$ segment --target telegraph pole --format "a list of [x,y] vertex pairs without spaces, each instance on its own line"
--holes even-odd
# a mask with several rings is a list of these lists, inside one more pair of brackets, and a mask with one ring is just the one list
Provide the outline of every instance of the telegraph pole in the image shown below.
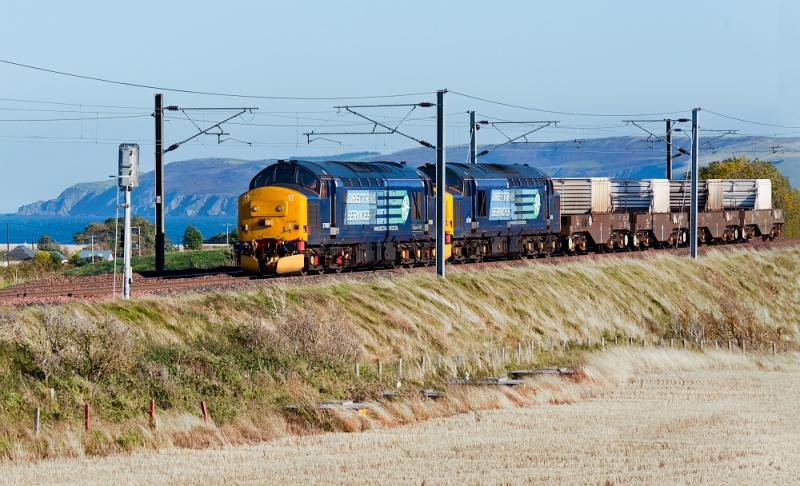
[[445,278],[445,205],[446,183],[446,164],[445,160],[446,156],[445,139],[445,96],[447,89],[437,91],[437,133],[436,156],[436,267],[438,277]]
[[10,227],[9,223],[6,223],[6,242],[7,246],[6,259],[7,267],[11,266],[10,265]]
[[666,144],[666,178],[671,181],[672,178],[672,130],[673,120],[669,119],[666,119],[666,138],[665,136]]
[[692,108],[692,138],[691,161],[691,191],[690,214],[690,257],[695,260],[698,256],[698,224],[697,220],[698,206],[698,168],[699,146],[699,131],[698,114],[701,108]]
[[477,133],[477,128],[475,118],[475,112],[476,111],[472,110],[468,112],[470,116],[470,135],[469,156],[470,164],[477,164],[477,139],[476,141]]
[[155,93],[155,109],[154,113],[155,121],[155,221],[155,270],[158,272],[163,272],[165,259],[165,233],[164,210],[164,165],[163,158],[164,154],[163,145],[163,95],[160,93]]

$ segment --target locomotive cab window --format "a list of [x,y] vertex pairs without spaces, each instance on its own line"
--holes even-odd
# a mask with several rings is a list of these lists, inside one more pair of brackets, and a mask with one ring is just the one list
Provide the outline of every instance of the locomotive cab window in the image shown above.
[[319,178],[314,175],[310,170],[303,168],[298,168],[297,175],[297,181],[298,185],[306,188],[318,194],[320,190],[320,183]]
[[463,184],[461,179],[457,175],[453,173],[448,171],[446,175],[446,182],[448,187],[452,192],[463,193]]
[[253,189],[257,187],[263,187],[268,185],[273,181],[274,175],[275,167],[268,167],[255,176],[251,182],[250,189]]
[[274,178],[273,183],[280,184],[296,184],[295,173],[295,168],[293,165],[283,164],[279,164],[275,169]]

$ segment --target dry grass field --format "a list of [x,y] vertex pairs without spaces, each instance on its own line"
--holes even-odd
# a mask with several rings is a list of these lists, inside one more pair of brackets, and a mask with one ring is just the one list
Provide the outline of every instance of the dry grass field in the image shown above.
[[[768,359],[718,353],[697,353],[651,349],[642,351],[615,350],[591,357],[587,365],[588,381],[594,383],[595,396],[566,403],[468,413],[413,425],[362,432],[283,437],[265,444],[200,450],[170,449],[90,459],[70,459],[0,466],[0,483],[18,484],[37,483],[125,484],[356,483],[473,484],[494,483],[589,483],[593,484],[652,483],[776,484],[796,482],[800,476],[800,413],[800,366],[796,357]],[[585,387],[585,383],[566,383],[564,387]]]

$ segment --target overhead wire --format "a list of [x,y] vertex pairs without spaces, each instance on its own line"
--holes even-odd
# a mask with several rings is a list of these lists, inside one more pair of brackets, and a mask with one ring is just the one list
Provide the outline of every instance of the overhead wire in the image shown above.
[[456,95],[475,100],[507,107],[539,112],[572,116],[607,117],[647,116],[654,116],[684,113],[691,111],[691,109],[678,110],[665,112],[643,113],[624,113],[620,114],[600,113],[588,113],[561,111],[513,104],[476,96],[452,90],[448,90],[448,92]]
[[231,93],[207,91],[168,87],[150,84],[137,83],[75,73],[22,63],[6,59],[0,59],[0,63],[17,67],[68,77],[116,85],[162,91],[209,96],[255,99],[284,100],[333,100],[378,99],[395,98],[412,96],[429,95],[434,91],[428,91],[407,93],[372,95],[350,96],[303,97],[299,96],[280,96],[272,95]]
[[126,119],[135,118],[150,117],[150,114],[139,114],[137,115],[126,115],[94,117],[83,117],[61,118],[33,119],[0,119],[0,122],[12,122],[16,123],[27,122],[51,122],[74,121],[84,121],[89,120],[93,121],[98,120]]
[[721,113],[704,108],[703,111],[720,117],[724,118],[757,125],[770,127],[783,128],[796,129],[800,129],[800,126],[785,125],[768,123],[751,120],[746,119],[734,116]]
[[24,103],[41,104],[47,104],[67,106],[86,107],[112,108],[121,109],[127,109],[144,110],[149,108],[141,107],[122,106],[114,105],[91,104],[85,103],[76,103],[42,100],[36,100],[13,98],[0,97],[0,101],[4,101]]

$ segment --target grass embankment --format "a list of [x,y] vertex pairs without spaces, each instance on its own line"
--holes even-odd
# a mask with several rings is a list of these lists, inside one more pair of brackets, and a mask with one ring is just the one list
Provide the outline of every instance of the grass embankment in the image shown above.
[[[487,349],[526,343],[616,336],[743,339],[752,345],[772,341],[796,341],[800,334],[800,249],[713,253],[698,261],[659,255],[649,259],[585,261],[551,266],[538,264],[476,270],[453,268],[444,282],[427,272],[357,280],[344,277],[334,283],[261,287],[256,290],[143,298],[127,302],[77,303],[59,306],[0,310],[0,456],[19,458],[103,453],[146,446],[199,446],[224,442],[255,441],[309,428],[353,430],[368,425],[368,419],[349,419],[308,409],[283,414],[283,406],[329,398],[372,399],[396,381],[393,370],[398,356],[406,360],[403,389],[409,396],[408,407],[395,406],[391,415],[403,420],[468,410],[476,404],[456,388],[444,405],[425,405],[412,397],[419,386],[445,387],[452,369],[420,374],[419,356],[446,357],[451,369],[456,355],[472,361],[471,373],[498,374],[506,367],[579,363],[585,350],[547,351],[509,364],[485,363]],[[81,405],[87,401],[95,407],[95,432],[83,434]],[[147,428],[146,404],[155,398],[161,422],[156,433]],[[206,426],[197,417],[198,401],[207,400],[216,427]],[[30,430],[34,407],[42,406],[43,431],[37,438]],[[378,380],[374,364],[379,359],[386,363],[382,383]],[[360,380],[353,377],[353,363],[365,364]],[[473,364],[475,350],[485,358],[480,370]],[[494,395],[480,403],[490,405],[501,399]]]
[[[165,254],[165,270],[172,271],[206,269],[229,267],[235,265],[230,252],[226,249],[195,250],[193,251],[171,252]],[[113,272],[114,266],[114,261],[104,261],[80,266],[66,270],[64,274],[70,276],[81,276],[88,275],[109,274]],[[131,265],[134,272],[155,271],[155,258],[152,254],[148,256],[132,256]],[[117,259],[117,271],[121,271],[122,259]]]
[[[800,370],[799,356],[774,358],[721,351],[702,354],[651,348],[630,350],[623,347],[588,357],[586,367],[592,378],[575,383],[569,380],[537,381],[538,397],[545,404],[554,387],[562,398],[575,397],[568,406],[531,406],[482,411],[401,427],[375,429],[362,434],[319,434],[280,438],[268,443],[213,451],[174,449],[154,454],[126,454],[80,461],[60,460],[1,468],[4,480],[13,484],[73,483],[86,484],[245,484],[269,482],[276,484],[328,484],[685,484],[794,484],[800,476],[800,450],[797,446],[800,424],[796,409],[800,396],[797,375]],[[590,400],[581,400],[593,386],[604,392]]]

